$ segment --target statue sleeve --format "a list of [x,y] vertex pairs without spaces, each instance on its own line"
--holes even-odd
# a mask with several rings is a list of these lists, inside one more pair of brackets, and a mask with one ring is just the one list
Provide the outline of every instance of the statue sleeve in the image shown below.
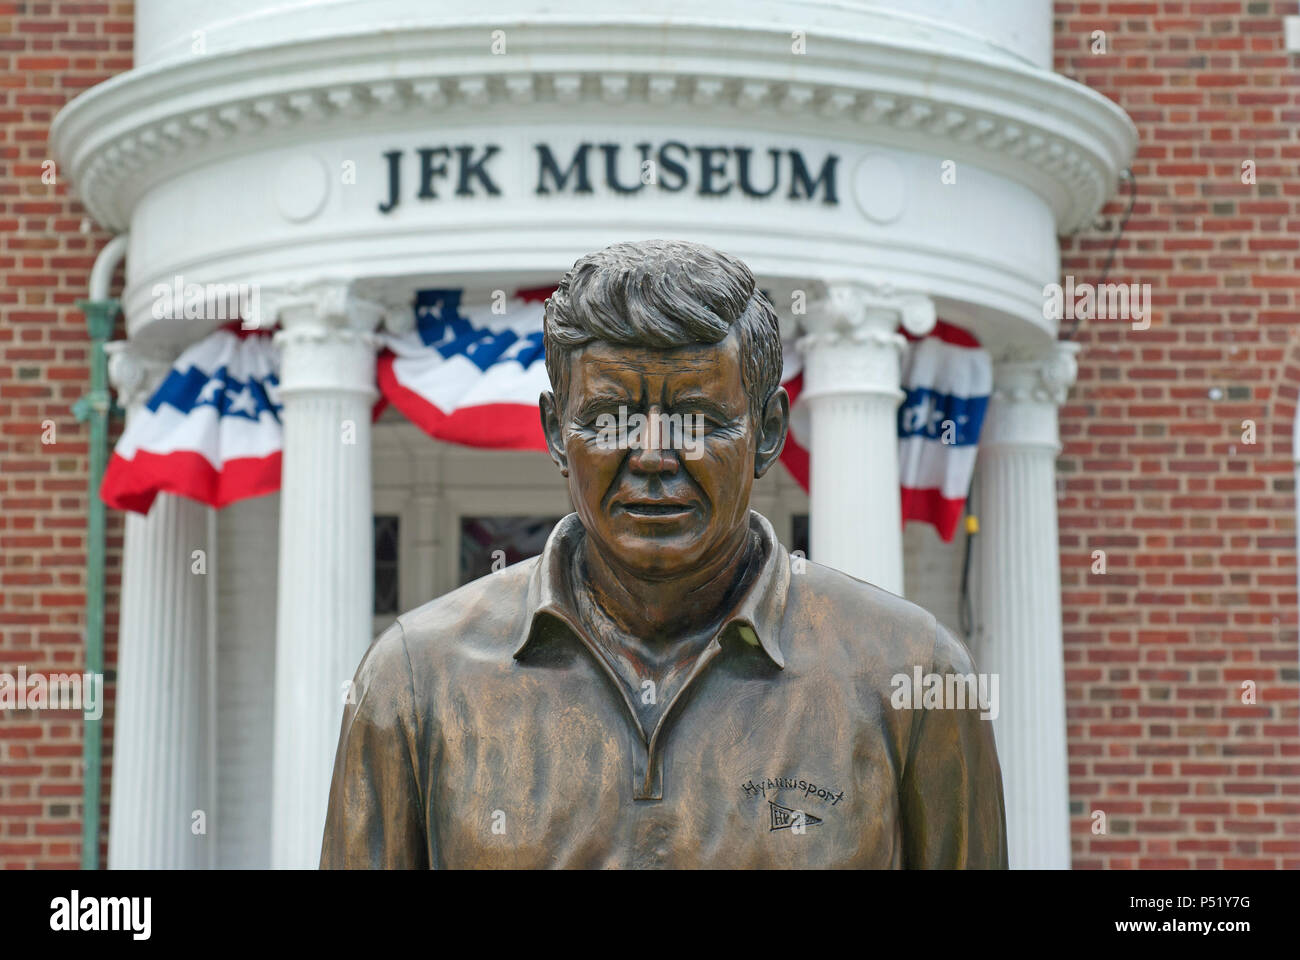
[[[977,702],[959,710],[947,703],[944,709],[915,709],[908,754],[899,792],[903,830],[903,867],[913,869],[1007,869],[1007,850],[1004,799],[991,718],[985,719]],[[979,677],[969,651],[945,628],[937,623],[935,647],[929,672],[944,677]],[[996,695],[990,705],[996,710]]]
[[321,869],[416,869],[430,866],[423,798],[420,790],[417,711],[411,667],[402,627],[396,622],[370,646],[357,671],[345,703],[328,804],[320,862]]

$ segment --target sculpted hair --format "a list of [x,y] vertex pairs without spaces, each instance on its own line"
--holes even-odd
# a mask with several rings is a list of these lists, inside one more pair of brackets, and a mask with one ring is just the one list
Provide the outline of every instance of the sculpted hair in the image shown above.
[[546,303],[544,315],[544,347],[547,372],[561,410],[565,404],[570,374],[569,362],[572,351],[592,341],[665,349],[696,343],[718,344],[736,327],[742,356],[742,375],[752,415],[757,421],[781,381],[782,353],[777,315],[769,299],[758,289],[750,269],[739,260],[705,246],[682,241],[654,240],[615,244],[578,260]]

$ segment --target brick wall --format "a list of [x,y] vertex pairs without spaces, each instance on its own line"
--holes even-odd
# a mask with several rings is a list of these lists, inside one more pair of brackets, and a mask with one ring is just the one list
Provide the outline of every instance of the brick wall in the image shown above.
[[[1137,202],[1108,279],[1152,284],[1154,310],[1150,329],[1136,331],[1128,320],[1084,322],[1079,380],[1062,415],[1060,510],[1074,864],[1081,868],[1300,868],[1300,738],[1297,733],[1296,553],[1291,431],[1300,377],[1300,135],[1300,59],[1282,50],[1282,15],[1297,13],[1296,2],[1058,2],[1056,6],[1056,69],[1117,101],[1138,124]],[[1103,228],[1085,232],[1064,245],[1063,272],[1094,283],[1126,201],[1116,199],[1105,211]],[[1256,683],[1257,703],[1242,703],[1242,681]],[[1243,161],[1254,161],[1256,183],[1242,184]],[[1107,814],[1106,834],[1094,834],[1094,810]],[[1104,30],[1106,51],[1093,54],[1093,30]],[[1106,574],[1092,573],[1096,550],[1105,551]],[[1244,420],[1255,422],[1256,443],[1243,443]]]
[[[1300,867],[1300,740],[1297,734],[1296,566],[1290,431],[1300,383],[1299,262],[1300,75],[1281,47],[1281,15],[1296,12],[1296,2],[1056,3],[1058,70],[1117,100],[1139,124],[1138,200],[1108,280],[1151,284],[1156,307],[1150,329],[1136,332],[1127,321],[1083,323],[1079,383],[1062,415],[1061,531],[1075,864],[1080,867]],[[50,119],[71,95],[131,66],[131,3],[0,3],[0,500],[0,669],[77,670],[83,666],[86,436],[70,409],[89,384],[84,321],[72,303],[84,295],[93,257],[108,237],[90,226],[62,183],[41,183]],[[75,866],[80,859],[81,716],[0,711],[0,868]],[[1064,271],[1095,283],[1124,202],[1111,203],[1098,227],[1064,244]],[[110,513],[105,757],[109,757],[121,517]],[[1258,703],[1240,703],[1243,680],[1257,683]],[[56,422],[56,444],[39,442],[45,419]],[[1256,162],[1256,184],[1240,183],[1244,160]],[[1257,443],[1241,442],[1245,419],[1256,422]],[[1092,54],[1093,30],[1105,31],[1106,53]],[[1107,573],[1092,574],[1095,550],[1105,550]],[[1106,834],[1092,833],[1096,809],[1107,814]]]
[[[71,407],[90,386],[85,320],[73,303],[86,295],[91,265],[109,236],[86,221],[83,206],[71,199],[61,171],[55,170],[56,184],[42,183],[43,163],[49,159],[48,130],[56,110],[77,93],[131,67],[133,5],[128,2],[0,2],[0,670],[12,673],[21,664],[29,671],[68,672],[84,670],[88,427],[76,422]],[[79,712],[0,710],[0,867],[77,867],[81,856],[83,719]],[[106,656],[110,672],[116,660],[117,589],[121,540],[120,515],[110,514]],[[105,712],[104,756],[111,756],[111,712]],[[54,421],[53,444],[42,443],[43,421]],[[105,689],[111,705],[111,672]],[[101,810],[105,837],[107,802]]]

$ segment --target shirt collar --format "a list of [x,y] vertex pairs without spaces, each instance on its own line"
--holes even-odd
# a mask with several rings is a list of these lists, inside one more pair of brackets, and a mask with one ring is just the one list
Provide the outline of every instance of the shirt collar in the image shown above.
[[[785,666],[779,639],[791,576],[789,557],[766,518],[750,510],[749,527],[758,534],[763,557],[758,573],[724,620],[719,635],[731,625],[748,628],[751,634],[745,640],[756,643],[779,669]],[[577,614],[568,573],[572,568],[570,560],[587,534],[575,512],[563,518],[552,531],[530,577],[523,625],[514,657],[520,659],[541,632],[542,614],[559,619],[580,637],[586,638]]]

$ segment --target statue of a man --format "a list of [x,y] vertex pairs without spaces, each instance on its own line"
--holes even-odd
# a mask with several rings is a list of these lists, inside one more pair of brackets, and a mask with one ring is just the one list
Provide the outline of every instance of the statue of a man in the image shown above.
[[776,312],[744,263],[698,244],[655,241],[617,244],[578,261],[545,306],[545,358],[553,391],[541,396],[541,414],[551,456],[566,480],[576,511],[557,524],[540,556],[491,574],[404,615],[373,643],[356,673],[354,697],[345,708],[323,840],[321,867],[486,868],[603,867],[1006,867],[1005,815],[992,727],[976,704],[896,703],[897,676],[973,676],[970,653],[923,608],[835,570],[789,556],[766,519],[748,509],[752,483],[775,465],[788,431],[789,399],[780,385],[782,355]]

